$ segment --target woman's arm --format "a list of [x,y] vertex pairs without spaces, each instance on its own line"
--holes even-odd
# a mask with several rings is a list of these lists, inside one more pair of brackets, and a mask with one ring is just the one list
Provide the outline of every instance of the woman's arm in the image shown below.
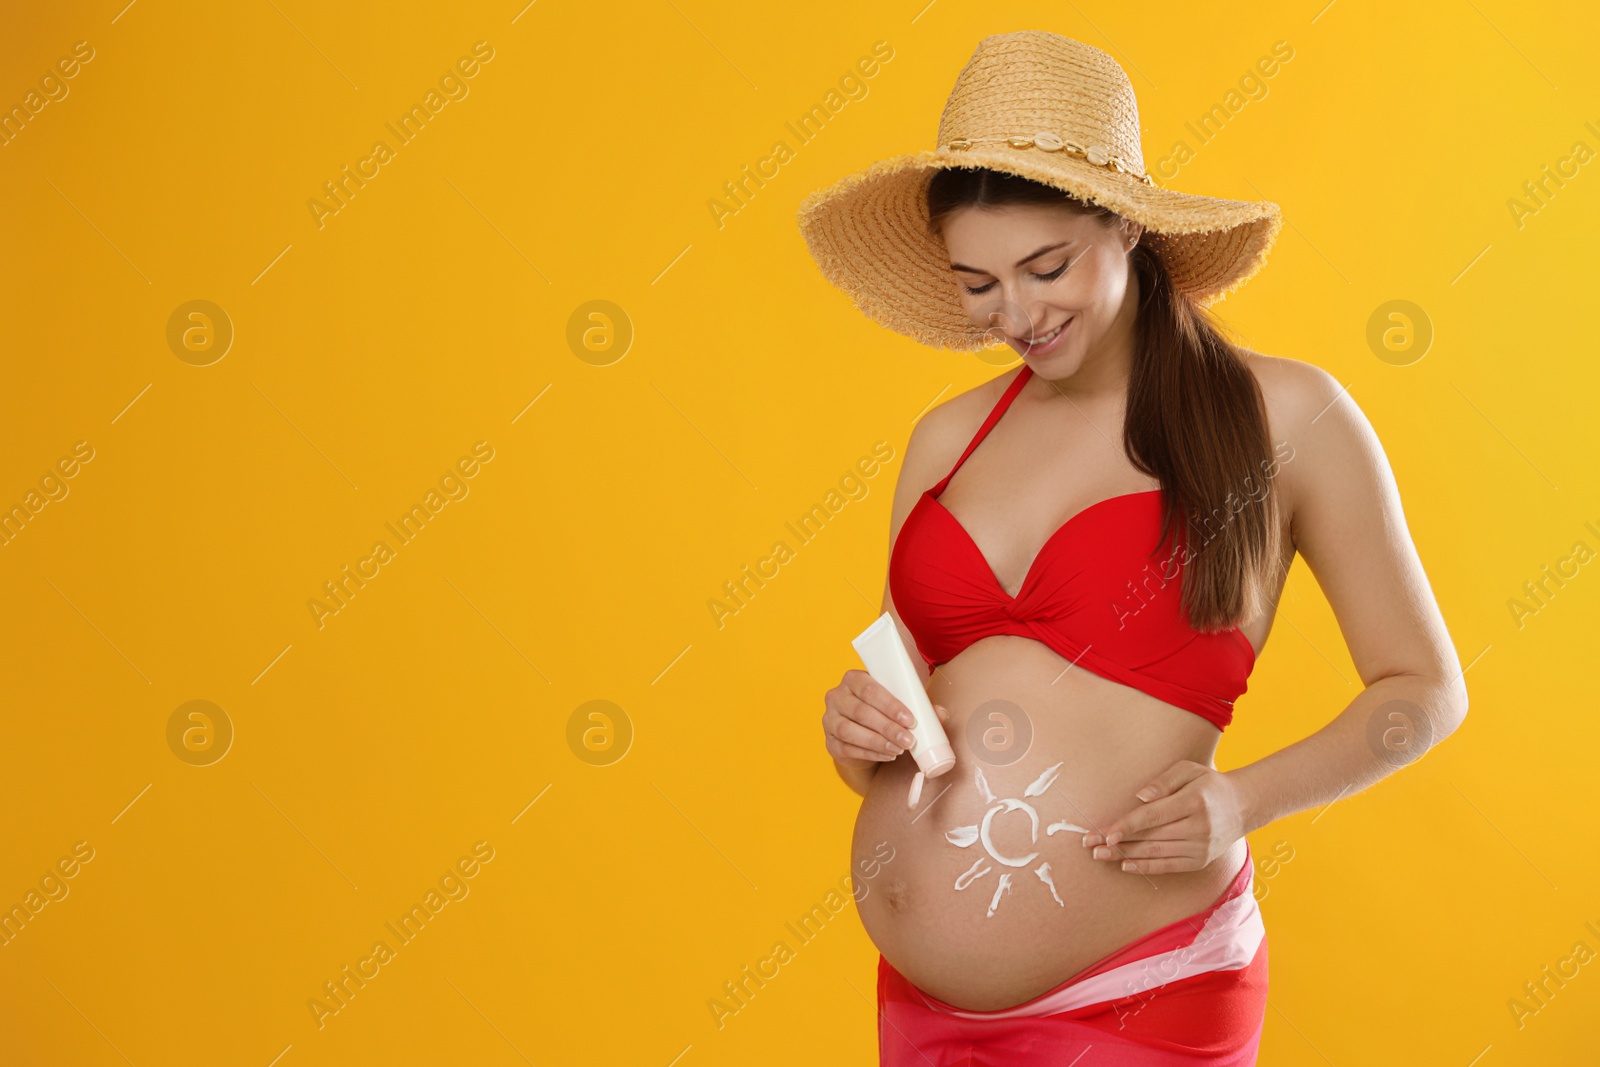
[[1358,792],[1419,757],[1462,724],[1469,704],[1462,668],[1407,528],[1395,480],[1378,438],[1359,407],[1332,376],[1308,363],[1257,357],[1250,362],[1259,372],[1273,418],[1273,440],[1289,439],[1295,460],[1280,468],[1278,489],[1291,517],[1290,535],[1329,601],[1365,688],[1337,717],[1311,736],[1226,775],[1238,788],[1247,833],[1283,817]]
[[[931,409],[913,428],[896,481],[889,526],[887,554],[892,558],[893,547],[906,518],[925,488],[938,480],[938,464],[948,455],[949,465],[953,465],[962,446],[959,427],[951,427],[950,409],[963,407],[958,402],[980,390],[975,390]],[[881,762],[842,761],[834,756],[835,770],[849,788],[865,798]],[[886,571],[881,610],[891,615],[901,638],[905,642],[920,681],[926,688],[930,675],[894,605]],[[892,701],[893,697],[884,691],[883,697]]]
[[835,758],[834,763],[838,775],[852,791],[865,798],[878,768],[881,764],[872,764],[861,766],[852,764],[848,765]]

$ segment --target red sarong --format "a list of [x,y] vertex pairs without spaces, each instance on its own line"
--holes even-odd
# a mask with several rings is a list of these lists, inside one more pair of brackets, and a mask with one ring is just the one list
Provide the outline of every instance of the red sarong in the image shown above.
[[995,1011],[967,1011],[930,997],[911,983],[880,955],[878,982],[880,1064],[884,1067],[1001,1067],[1007,1065],[1115,1064],[1119,1067],[1249,1067],[1255,1063],[1266,1009],[1268,956],[1264,925],[1253,892],[1253,860],[1248,850],[1244,865],[1218,900],[1202,911],[1158,929],[1100,960],[1055,988],[1019,1006]]

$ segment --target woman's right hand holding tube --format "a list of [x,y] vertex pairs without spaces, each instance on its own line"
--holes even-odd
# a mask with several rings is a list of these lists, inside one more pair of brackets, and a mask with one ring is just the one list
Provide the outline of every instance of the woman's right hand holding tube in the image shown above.
[[[880,763],[892,761],[915,744],[909,729],[916,723],[912,711],[863,669],[846,670],[839,685],[825,693],[825,713],[822,720],[826,749],[840,767],[840,772],[852,786],[868,781]],[[935,711],[942,723],[948,719],[945,709],[935,704]]]

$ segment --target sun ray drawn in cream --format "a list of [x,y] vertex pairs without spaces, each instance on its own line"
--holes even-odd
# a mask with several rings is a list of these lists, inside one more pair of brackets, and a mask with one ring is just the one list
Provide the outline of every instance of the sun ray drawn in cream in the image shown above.
[[992,917],[996,912],[1001,896],[1010,893],[1011,877],[1010,872],[1002,874],[988,909],[986,917]]
[[1025,789],[1024,796],[1035,797],[1042,795],[1057,778],[1062,764],[1058,763],[1048,768],[1032,783]]
[[979,830],[977,826],[955,827],[945,833],[948,840],[959,847],[967,847],[979,839]]
[[1059,897],[1054,883],[1050,876],[1050,866],[1049,862],[1045,862],[1035,869],[1035,873],[1039,878],[1049,889],[1052,896],[1058,904],[1064,907],[1064,901]]
[[[978,825],[957,826],[947,831],[945,836],[951,844],[964,849],[980,842],[989,858],[1006,867],[1025,868],[1040,856],[1037,850],[1020,857],[1005,855],[996,846],[991,835],[992,823],[997,816],[1015,811],[1022,811],[1029,817],[1030,843],[1037,843],[1041,822],[1037,810],[1025,800],[1013,797],[997,798],[981,770],[977,767],[974,778],[975,788],[990,806]],[[1025,797],[1040,797],[1056,782],[1062,763],[1057,763],[1045,769],[1023,792]],[[981,857],[956,880],[954,888],[962,891],[993,868]],[[1002,872],[985,917],[995,916],[1002,896],[1012,893],[1011,872]],[[1041,862],[1034,872],[1059,906],[1066,906],[1057,891],[1048,862]],[[1067,821],[1048,825],[1045,831],[1047,837],[1064,830],[1090,832]]]
[[974,881],[993,869],[981,858],[976,861],[972,867],[958,878],[955,884],[956,890],[963,890]]

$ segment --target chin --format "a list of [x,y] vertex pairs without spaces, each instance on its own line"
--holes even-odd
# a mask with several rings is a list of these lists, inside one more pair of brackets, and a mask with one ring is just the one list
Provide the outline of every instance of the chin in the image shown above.
[[1060,380],[1069,377],[1080,368],[1082,361],[1075,351],[1057,351],[1035,359],[1024,358],[1024,362],[1028,363],[1033,369],[1035,376],[1052,381]]

